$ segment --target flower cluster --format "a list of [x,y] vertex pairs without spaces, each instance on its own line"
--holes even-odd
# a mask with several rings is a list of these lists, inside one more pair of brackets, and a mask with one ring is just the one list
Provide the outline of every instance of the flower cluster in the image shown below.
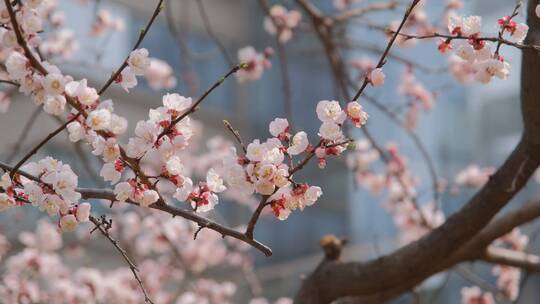
[[149,67],[145,70],[144,76],[148,82],[150,87],[155,90],[167,89],[171,89],[175,87],[177,83],[177,81],[174,75],[174,71],[170,65],[164,61],[156,58],[150,58],[150,63]]
[[511,16],[505,16],[497,20],[497,22],[503,35],[504,38],[506,34],[508,35],[507,40],[517,43],[522,43],[526,36],[529,29],[528,25],[523,23],[519,23],[514,21]]
[[392,214],[394,221],[400,232],[400,237],[403,243],[409,243],[419,238],[430,231],[430,230],[443,224],[445,220],[444,213],[437,207],[435,202],[431,202],[421,205],[418,201],[416,192],[417,182],[416,178],[412,175],[406,158],[402,156],[396,144],[390,143],[386,148],[389,157],[389,161],[386,165],[387,177],[389,180],[387,188],[389,193],[387,200],[384,205]]
[[218,198],[216,194],[222,192],[227,189],[223,184],[222,178],[212,169],[207,172],[206,181],[204,182],[199,182],[198,186],[194,187],[192,180],[189,178],[185,178],[182,187],[178,188],[174,196],[177,200],[184,201],[191,203],[192,208],[196,211],[205,212],[213,209],[218,202]]
[[[94,155],[101,155],[106,162],[114,162],[119,158],[120,150],[116,137],[124,133],[127,128],[127,119],[114,114],[113,103],[109,100],[101,102],[96,89],[87,85],[86,78],[76,82],[72,77],[63,75],[57,67],[45,61],[41,61],[37,56],[33,62],[14,47],[9,53],[4,63],[10,79],[20,84],[19,91],[32,97],[35,104],[43,106],[44,111],[53,115],[60,115],[65,112],[66,102],[78,110],[67,116],[72,120],[67,126],[70,140],[74,142],[83,140],[92,146]],[[131,54],[127,70],[132,68],[138,73],[143,73],[148,64],[145,50],[136,50]],[[23,10],[17,12],[17,19],[24,19]],[[25,31],[26,39],[30,39],[33,32]],[[27,10],[32,10],[30,3]],[[9,33],[13,34],[10,29]]]
[[376,161],[380,159],[380,155],[378,151],[372,148],[368,140],[364,139],[361,139],[354,142],[354,150],[348,153],[346,161],[347,165],[355,174],[355,178],[357,183],[373,193],[379,193],[385,187],[387,178],[383,174],[379,174],[370,168]]
[[426,111],[432,110],[435,97],[434,93],[429,91],[419,82],[417,80],[413,73],[411,68],[407,68],[402,78],[402,81],[398,88],[399,93],[409,98],[408,109],[405,115],[405,126],[410,129],[414,129],[416,127],[418,119],[418,113],[421,107]]
[[[454,64],[454,69],[461,67],[466,70],[459,73],[472,74],[471,78],[483,83],[489,83],[492,77],[496,77],[502,79],[506,79],[510,73],[510,66],[498,52],[498,49],[493,53],[492,45],[481,37],[481,17],[477,16],[469,16],[465,17],[453,14],[450,14],[448,18],[448,30],[452,36],[458,37],[459,39],[448,38],[439,40],[438,48],[440,52],[445,53],[453,50],[456,57],[453,57],[452,61],[465,62],[460,65]],[[527,25],[521,23],[517,23],[509,16],[499,19],[500,32],[502,35],[509,34],[508,40],[521,44],[527,33],[528,29]],[[467,79],[462,76],[457,79],[463,80]]]
[[129,199],[130,200],[137,203],[142,206],[147,207],[152,204],[159,200],[159,195],[157,191],[151,189],[145,184],[139,182],[135,179],[130,179],[127,181],[116,184],[114,191],[116,196],[116,199],[120,202],[124,202]]
[[236,77],[239,82],[252,81],[259,80],[262,76],[263,72],[271,67],[271,63],[269,59],[273,54],[273,50],[269,48],[266,49],[264,53],[259,53],[251,46],[247,46],[238,50],[238,61],[247,65],[236,73]]
[[123,31],[125,28],[125,24],[122,18],[115,18],[111,15],[110,11],[104,9],[100,9],[97,13],[95,20],[91,27],[90,36],[97,36],[102,35],[108,31]]
[[131,52],[127,60],[127,65],[117,77],[115,80],[115,82],[120,84],[123,89],[127,92],[138,84],[136,76],[143,76],[147,71],[150,67],[151,63],[150,58],[148,58],[148,50],[144,48],[140,48],[142,49],[137,49]]
[[[156,303],[232,303],[238,287],[232,282],[210,280],[206,272],[225,267],[229,272],[240,273],[241,269],[250,270],[253,262],[246,258],[246,248],[229,239],[223,240],[220,235],[205,230],[200,232],[202,236],[194,241],[192,236],[197,227],[185,221],[179,221],[148,210],[130,211],[123,213],[115,222],[115,237],[128,251],[136,253],[138,267],[147,291]],[[21,232],[18,236],[24,248],[6,257],[0,282],[0,298],[9,303],[27,302],[32,303],[140,303],[142,295],[137,282],[127,266],[104,270],[87,266],[75,268],[71,265],[84,265],[90,254],[83,247],[66,246],[56,227],[45,220],[38,220],[35,231]],[[98,233],[91,234],[87,233],[75,234],[82,241],[100,237]],[[4,255],[9,244],[0,233],[0,256]],[[172,283],[184,287],[181,294],[167,287]],[[263,298],[256,298],[252,303],[265,303]],[[284,298],[275,303],[292,303]],[[186,266],[178,267],[179,263]]]
[[441,225],[445,221],[444,214],[431,202],[421,205],[417,202],[417,197],[416,193],[417,181],[410,171],[407,160],[401,155],[396,144],[391,143],[387,144],[385,153],[387,154],[385,172],[379,173],[372,168],[374,164],[380,157],[379,151],[373,148],[367,140],[360,140],[355,143],[355,150],[347,156],[347,164],[355,173],[356,180],[358,184],[375,194],[379,193],[386,189],[387,196],[384,206],[392,215],[395,224],[399,230],[401,239],[403,243],[408,243],[419,238],[434,228]]
[[280,42],[284,43],[288,41],[292,38],[293,31],[299,24],[301,19],[301,15],[298,11],[294,10],[289,11],[284,7],[280,5],[275,5],[270,8],[269,12],[269,16],[265,18],[264,23],[264,27],[267,32],[273,35],[277,35]]
[[[15,12],[20,26],[22,27],[22,34],[30,46],[35,47],[40,45],[42,52],[50,56],[59,55],[66,57],[70,55],[77,48],[77,44],[70,30],[58,29],[63,23],[65,18],[62,12],[55,10],[57,6],[57,1],[27,1],[18,6],[21,8]],[[0,3],[0,9],[1,13],[0,22],[5,25],[0,30],[0,38],[2,42],[0,49],[3,51],[2,58],[8,53],[7,51],[17,47],[17,41],[15,33],[9,28],[10,17],[4,3]],[[48,36],[44,38],[38,35],[45,27],[49,31]],[[67,48],[62,50],[62,46]]]
[[78,178],[68,165],[49,157],[36,162],[29,163],[22,168],[27,173],[39,178],[40,182],[34,181],[17,174],[11,179],[9,174],[5,172],[0,181],[0,187],[3,191],[0,195],[0,210],[5,210],[9,208],[30,203],[46,213],[50,216],[59,215],[59,228],[63,231],[73,231],[79,223],[87,222],[90,214],[90,205],[87,203],[77,203],[82,196],[76,190]]
[[[225,190],[220,177],[214,170],[210,169],[207,174],[207,180],[194,187],[193,181],[185,175],[184,168],[181,158],[182,151],[186,149],[193,134],[191,122],[188,115],[192,105],[192,99],[175,93],[163,95],[163,106],[149,110],[149,120],[138,122],[135,128],[135,136],[130,138],[126,147],[126,157],[143,162],[152,161],[154,168],[159,168],[152,178],[162,180],[161,188],[164,183],[176,189],[174,197],[192,204],[194,210],[202,212],[211,210],[219,202],[216,194]],[[115,190],[116,198],[120,201],[130,200],[144,206],[148,206],[158,201],[160,197],[156,190],[149,188],[149,184],[139,178],[131,178],[126,181],[115,184],[120,180],[126,164],[120,155],[115,141],[105,140],[98,147],[96,154],[101,154],[106,162],[102,169],[101,174],[105,179],[116,185]]]
[[[356,101],[349,102],[347,105],[346,110],[343,111],[338,101],[334,101],[322,100],[317,104],[316,111],[318,118],[322,123],[319,129],[319,135],[325,143],[327,145],[342,142],[345,138],[341,129],[344,122],[347,118],[357,127],[361,127],[367,122],[368,114],[364,111],[362,106]],[[343,151],[338,148],[339,151],[334,151],[331,155],[338,155]]]
[[43,41],[40,47],[43,54],[48,57],[59,56],[63,58],[71,58],[74,53],[79,49],[79,44],[75,37],[75,33],[68,29],[62,29],[51,33],[47,36],[47,40]]
[[275,136],[262,142],[257,138],[247,146],[245,156],[238,157],[236,153],[231,157],[224,160],[225,178],[231,188],[246,193],[257,193],[270,196],[267,200],[276,216],[282,220],[286,219],[292,210],[298,209],[302,210],[307,206],[312,205],[322,193],[319,187],[296,183],[292,180],[291,173],[293,169],[284,163],[285,156],[291,158],[298,155],[313,153],[313,148],[309,143],[307,135],[304,131],[297,132],[293,137],[289,132],[289,124],[287,120],[282,118],[278,118],[270,123],[269,128],[270,134]]

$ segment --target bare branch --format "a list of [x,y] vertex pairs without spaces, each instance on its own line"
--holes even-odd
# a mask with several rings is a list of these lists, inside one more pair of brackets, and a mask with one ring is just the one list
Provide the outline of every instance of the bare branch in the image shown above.
[[138,273],[139,271],[135,264],[129,257],[127,253],[109,233],[109,230],[111,226],[111,223],[106,221],[105,217],[103,215],[101,220],[98,219],[90,215],[89,219],[101,233],[104,236],[110,241],[126,262],[138,283],[144,295],[146,303],[154,304],[154,303],[149,296],[147,291]]
[[245,144],[244,143],[238,130],[234,129],[232,125],[226,120],[223,120],[223,122],[226,127],[234,136],[241,147],[245,155],[247,153],[247,149]]
[[[206,218],[200,216],[191,210],[186,210],[165,204],[152,204],[150,208],[163,211],[173,216],[173,217],[178,216],[182,217],[196,223],[200,226],[213,230],[219,233],[223,236],[229,236],[242,241],[254,247],[269,257],[272,253],[271,249],[259,242],[245,235],[245,234],[212,221]],[[115,202],[116,198],[112,191],[107,189],[85,189],[77,189],[77,192],[81,193],[83,199],[89,199],[93,198],[98,199],[103,199]],[[127,200],[126,203],[137,205],[139,204]]]
[[[140,45],[160,12],[163,8],[163,0],[159,0],[153,13],[145,28],[142,29],[136,42],[131,51],[138,49]],[[102,95],[109,87],[119,76],[126,67],[127,67],[130,54],[128,54],[125,59],[121,65],[111,76],[99,91],[97,94]],[[4,0],[7,1],[9,0]]]
[[79,113],[72,118],[56,129],[47,136],[24,156],[13,168],[13,170],[11,170],[10,176],[12,179],[14,175],[21,166],[31,157],[36,153],[38,152],[40,148],[44,146],[47,142],[53,138],[67,127],[68,124],[76,120],[79,116]]
[[481,259],[490,263],[516,267],[520,268],[529,272],[540,272],[540,257],[538,256],[522,252],[491,246],[487,250],[485,256]]
[[[385,63],[385,59],[393,45],[399,34],[401,30],[404,26],[408,18],[417,4],[421,1],[419,0],[413,0],[409,7],[405,13],[403,18],[395,33],[394,33],[382,55],[380,58],[378,63],[376,67],[381,68]],[[368,84],[369,80],[368,75],[365,76],[364,81],[352,100],[357,101]]]
[[200,103],[211,93],[217,88],[229,77],[234,74],[241,69],[247,67],[247,63],[240,63],[232,68],[231,70],[207,89],[207,91],[194,103],[192,105],[188,110],[178,117],[171,121],[171,124],[162,131],[159,135],[157,140],[161,139],[161,138],[169,133],[175,125],[189,115],[197,110]]

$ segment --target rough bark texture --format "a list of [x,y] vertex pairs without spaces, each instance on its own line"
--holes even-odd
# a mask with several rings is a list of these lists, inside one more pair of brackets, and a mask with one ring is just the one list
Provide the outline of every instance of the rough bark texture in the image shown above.
[[[508,158],[490,179],[488,183],[458,212],[454,214],[442,225],[420,239],[392,253],[366,263],[354,262],[343,262],[339,260],[325,259],[304,281],[295,299],[295,303],[329,303],[342,297],[356,297],[355,303],[379,303],[405,292],[432,275],[465,260],[482,257],[490,241],[488,228],[495,229],[488,225],[493,218],[522,188],[540,164],[540,106],[539,102],[540,88],[536,83],[540,78],[540,56],[535,50],[523,50],[521,94],[521,105],[524,128],[522,139]],[[536,17],[534,11],[537,0],[529,0],[528,17],[527,21],[530,28],[526,43],[539,45],[540,41],[540,19]],[[482,231],[483,242],[474,243],[474,237]]]

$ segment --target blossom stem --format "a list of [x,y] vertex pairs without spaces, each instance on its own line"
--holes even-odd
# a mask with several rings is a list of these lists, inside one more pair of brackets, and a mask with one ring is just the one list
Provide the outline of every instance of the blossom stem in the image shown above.
[[171,121],[171,124],[162,131],[157,138],[156,142],[160,140],[164,136],[169,133],[174,126],[179,122],[189,115],[197,110],[199,104],[211,93],[218,87],[229,77],[234,74],[241,69],[245,68],[246,64],[240,63],[232,68],[228,73],[217,81],[210,87],[207,90],[190,108],[186,110],[183,114]]
[[[386,48],[380,58],[376,68],[381,68],[385,64],[386,58],[388,54],[399,34],[401,30],[404,26],[414,8],[421,0],[414,0],[409,7],[405,13],[401,22],[397,29],[394,33]],[[367,86],[370,81],[368,75],[366,75],[363,82],[361,86],[351,101],[357,101]]]
[[223,120],[223,122],[226,127],[234,136],[241,147],[245,155],[247,153],[247,149],[242,139],[238,130],[234,129],[232,125],[226,120]]
[[[141,30],[138,38],[135,44],[132,49],[132,51],[137,49],[141,44],[149,30],[159,14],[163,7],[163,0],[159,0],[155,9],[152,15],[145,28]],[[125,59],[121,65],[111,76],[99,91],[97,95],[102,95],[118,77],[127,66],[128,65],[128,61],[130,54],[128,54]]]
[[109,233],[109,229],[111,228],[109,223],[107,223],[104,216],[103,216],[101,221],[96,218],[90,215],[89,219],[101,233],[104,236],[110,241],[126,262],[138,283],[144,295],[146,303],[154,304],[149,295],[139,275],[139,270],[135,264],[130,258],[127,253]]

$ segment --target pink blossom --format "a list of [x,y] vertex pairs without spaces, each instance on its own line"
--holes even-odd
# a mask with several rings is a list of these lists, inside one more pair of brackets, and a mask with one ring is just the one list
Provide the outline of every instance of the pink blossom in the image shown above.
[[288,119],[280,118],[275,118],[269,125],[269,131],[272,136],[277,137],[281,137],[286,138],[287,136],[289,124],[287,120]]
[[75,216],[71,214],[69,214],[61,217],[59,225],[62,232],[69,232],[74,231],[77,226],[77,220]]
[[159,59],[154,58],[150,58],[150,65],[146,70],[144,75],[147,80],[150,87],[155,90],[167,89],[171,89],[175,87],[177,83],[172,67],[164,61]]
[[301,131],[294,135],[292,139],[291,144],[287,149],[287,153],[291,155],[298,155],[304,152],[307,148],[309,144],[308,140],[307,135],[304,131]]
[[270,8],[269,12],[269,16],[265,18],[264,23],[264,27],[267,32],[273,35],[278,35],[278,38],[281,43],[285,43],[291,39],[294,28],[296,28],[299,23],[301,19],[301,15],[298,11],[294,10],[289,11],[284,7],[280,5],[275,5]]
[[381,68],[376,68],[370,72],[369,77],[370,83],[374,86],[382,86],[384,83],[385,79],[385,75],[382,70]]
[[264,54],[258,53],[256,51],[253,47],[249,46],[239,49],[238,54],[238,61],[247,65],[236,73],[236,77],[239,82],[252,81],[259,80],[262,76],[264,70],[270,68],[271,64]]
[[137,49],[131,52],[128,58],[127,62],[131,69],[135,75],[144,75],[145,71],[149,68],[150,64],[150,60],[148,57],[148,50],[144,48],[140,48],[142,49]]

